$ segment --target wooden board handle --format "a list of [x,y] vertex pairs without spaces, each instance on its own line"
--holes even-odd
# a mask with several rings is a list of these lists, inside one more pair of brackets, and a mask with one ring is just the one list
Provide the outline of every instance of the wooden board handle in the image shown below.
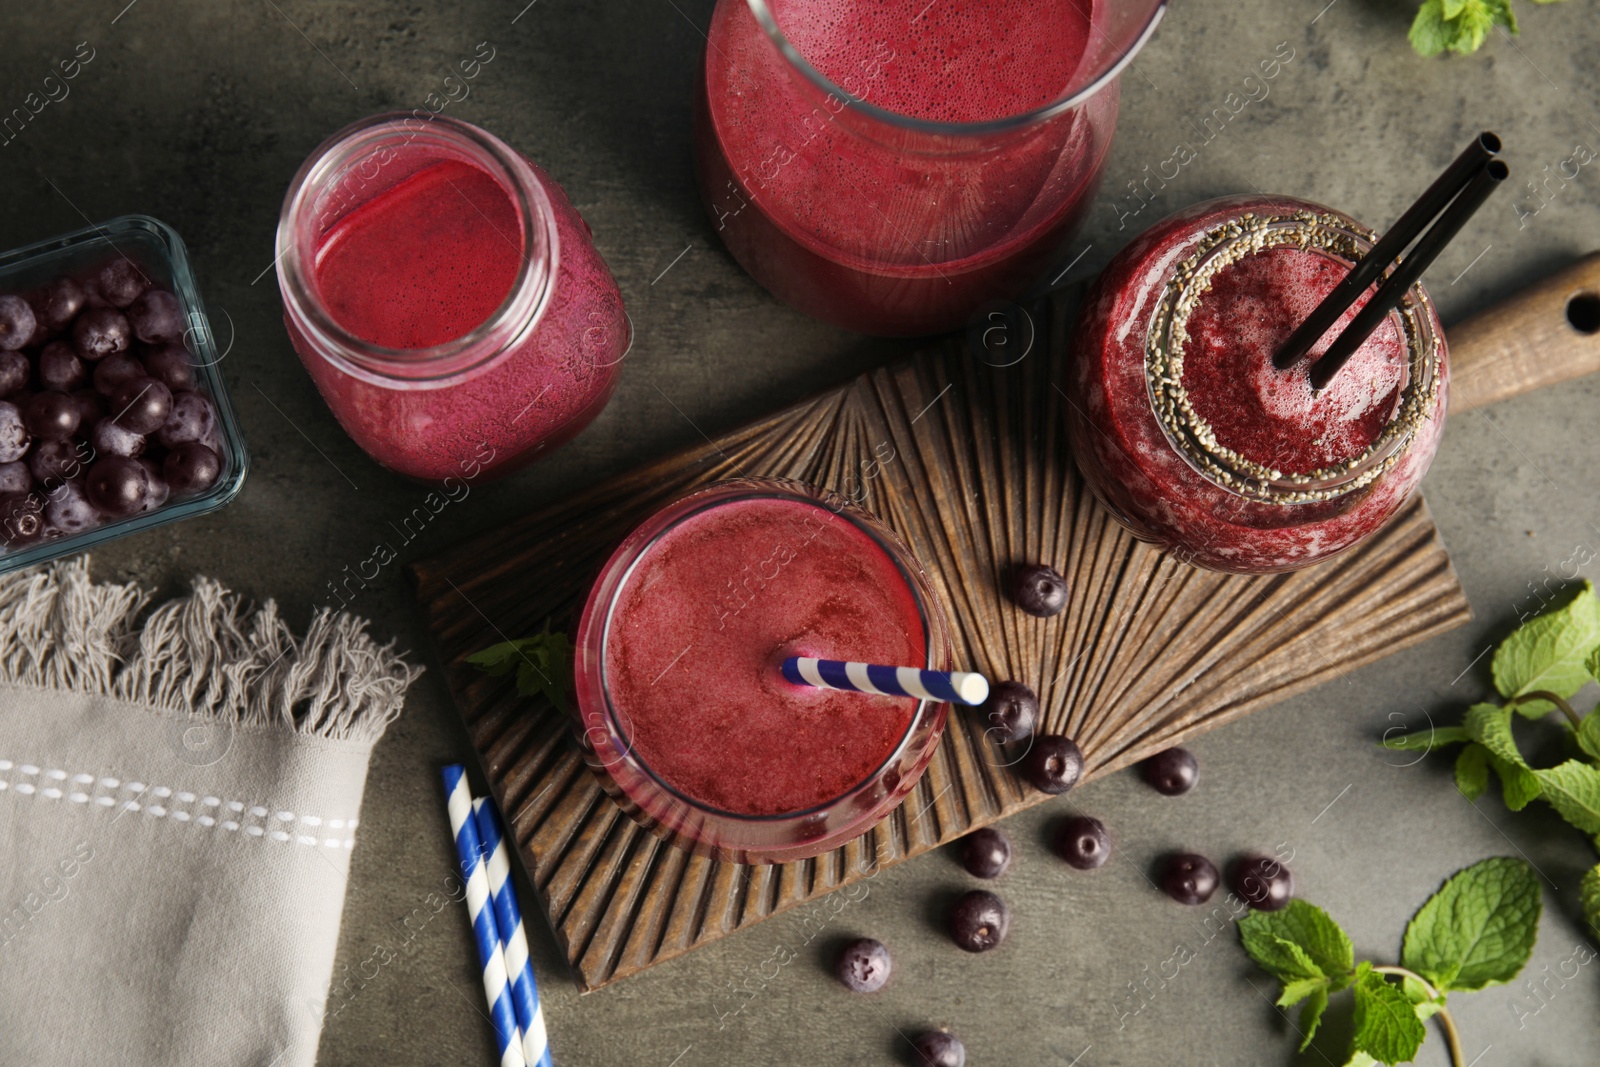
[[1450,413],[1464,412],[1540,388],[1600,371],[1600,251],[1588,255],[1571,266],[1446,330],[1451,369]]

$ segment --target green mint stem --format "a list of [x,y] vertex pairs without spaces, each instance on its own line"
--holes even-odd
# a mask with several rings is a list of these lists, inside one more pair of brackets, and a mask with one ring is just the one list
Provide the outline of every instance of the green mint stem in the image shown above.
[[[1453,1019],[1447,1008],[1441,1006],[1435,1014],[1445,1034],[1453,1067],[1464,1067],[1465,1061],[1459,1033]],[[1408,969],[1400,966],[1372,966],[1374,972],[1412,978],[1422,985],[1431,998],[1437,999],[1440,995],[1437,989],[1423,977]],[[1551,694],[1543,694],[1542,698],[1549,699]]]
[[1508,702],[1508,706],[1514,706],[1524,703],[1539,700],[1544,700],[1553,704],[1562,711],[1574,729],[1580,728],[1581,718],[1566,700],[1553,692],[1541,690],[1535,690],[1513,698]]

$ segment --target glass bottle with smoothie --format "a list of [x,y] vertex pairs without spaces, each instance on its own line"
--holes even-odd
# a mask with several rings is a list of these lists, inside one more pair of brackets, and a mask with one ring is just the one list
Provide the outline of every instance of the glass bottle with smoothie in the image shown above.
[[784,658],[801,655],[947,670],[950,650],[942,608],[917,562],[897,537],[874,518],[825,492],[790,482],[741,480],[716,484],[675,501],[631,533],[605,565],[584,609],[577,637],[575,734],[605,787],[635,819],[683,847],[737,862],[783,862],[819,854],[862,834],[911,791],[931,758],[946,720],[944,703],[792,685],[780,672]]
[[557,184],[536,166],[486,131],[449,118],[390,114],[367,119],[338,132],[311,154],[292,182],[279,220],[277,269],[290,339],[343,429],[377,462],[398,473],[427,482],[501,476],[571,438],[593,420],[611,396],[632,335],[617,286],[594,246],[588,229]]
[[957,327],[986,299],[1017,297],[1043,274],[1087,213],[1106,161],[1117,111],[1116,75],[1154,30],[1165,0],[889,0],[868,4],[829,0],[719,0],[712,16],[696,107],[695,155],[701,191],[714,224],[735,258],[765,287],[795,308],[838,325],[874,334],[919,334]]
[[1370,288],[1294,369],[1275,370],[1272,355],[1373,244],[1375,234],[1344,214],[1306,201],[1276,196],[1229,197],[1196,205],[1153,226],[1117,255],[1085,297],[1073,336],[1065,416],[1079,469],[1101,500],[1136,535],[1205,568],[1242,573],[1284,571],[1311,565],[1356,545],[1376,532],[1408,501],[1432,461],[1443,425],[1448,391],[1448,362],[1441,324],[1423,287],[1414,287],[1320,393],[1311,387],[1308,370],[1373,294]]

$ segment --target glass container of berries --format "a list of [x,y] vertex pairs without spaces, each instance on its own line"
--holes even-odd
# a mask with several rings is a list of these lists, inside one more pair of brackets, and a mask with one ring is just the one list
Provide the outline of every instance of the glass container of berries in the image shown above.
[[217,365],[221,358],[181,239],[169,226],[147,216],[125,216],[0,255],[0,572],[79,552],[113,538],[218,509],[238,495],[248,467],[248,454]]

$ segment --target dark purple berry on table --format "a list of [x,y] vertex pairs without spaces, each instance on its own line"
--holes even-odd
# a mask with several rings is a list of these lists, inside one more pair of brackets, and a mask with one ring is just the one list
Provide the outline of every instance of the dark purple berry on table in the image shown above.
[[84,386],[88,379],[87,367],[69,344],[61,341],[53,341],[43,347],[38,358],[38,370],[40,383],[47,389],[70,393]]
[[10,547],[18,547],[36,542],[44,535],[44,520],[42,504],[37,496],[31,493],[20,494],[10,494],[0,498],[0,536]]
[[89,439],[95,453],[99,455],[113,455],[136,458],[143,455],[147,446],[147,441],[145,436],[128,429],[109,418],[104,418],[94,425]]
[[1003,681],[994,686],[980,710],[988,722],[986,733],[1002,743],[1025,739],[1033,733],[1038,717],[1038,701],[1033,689],[1017,681]]
[[872,993],[881,990],[889,980],[892,970],[892,961],[886,946],[874,939],[862,938],[850,942],[843,947],[836,964],[836,974],[847,987],[858,993]]
[[181,344],[166,344],[154,348],[145,354],[143,361],[148,375],[162,382],[175,393],[193,389],[196,381],[194,360]]
[[9,396],[25,388],[28,384],[31,376],[32,362],[20,352],[0,351],[0,396]]
[[1079,870],[1097,869],[1104,865],[1111,856],[1111,842],[1104,825],[1097,819],[1086,816],[1078,816],[1067,820],[1059,829],[1055,843],[1057,852],[1066,863]]
[[1167,858],[1163,863],[1159,880],[1162,890],[1179,903],[1194,905],[1205,903],[1214,893],[1219,883],[1218,869],[1205,857],[1197,854],[1177,854]]
[[207,488],[216,482],[222,470],[218,452],[205,445],[197,443],[188,443],[178,446],[166,455],[162,468],[163,476],[173,492],[182,493],[196,492]]
[[0,295],[0,349],[9,350],[19,349],[30,342],[34,336],[37,323],[33,310],[22,297],[12,294]]
[[37,441],[27,456],[27,464],[33,479],[47,491],[64,482],[81,476],[91,454],[83,443],[65,439]]
[[145,376],[143,366],[138,359],[126,353],[118,353],[104,359],[95,366],[93,373],[93,388],[103,396],[110,397],[126,382]]
[[145,469],[147,478],[145,495],[139,509],[140,513],[152,511],[166,503],[171,493],[170,485],[164,478],[160,469],[154,461],[148,458],[140,458],[136,461]]
[[175,341],[183,335],[185,326],[181,305],[173,294],[164,290],[150,290],[138,298],[128,309],[127,315],[135,333],[140,341],[151,344]]
[[965,951],[977,953],[987,951],[997,946],[1005,939],[1009,925],[1009,910],[1002,899],[995,894],[985,890],[972,890],[958,899],[951,913],[950,922],[951,934],[956,944]]
[[184,392],[173,396],[171,412],[156,434],[163,447],[171,448],[184,443],[202,441],[212,434],[215,424],[215,409],[210,400],[192,392]]
[[22,412],[16,404],[8,401],[0,401],[0,462],[9,462],[23,458],[31,442],[23,417]]
[[1148,758],[1140,764],[1140,773],[1146,783],[1164,795],[1175,796],[1188,792],[1198,781],[1198,768],[1196,758],[1187,750],[1180,747],[1166,750]]
[[128,307],[150,287],[150,281],[140,269],[126,258],[118,257],[100,268],[95,277],[96,287],[100,295],[112,306],[118,308]]
[[83,288],[71,277],[59,277],[35,290],[28,301],[40,326],[52,332],[65,329],[85,307],[85,294]]
[[70,480],[54,488],[47,496],[44,507],[44,515],[47,525],[65,535],[76,534],[100,525],[105,521],[100,512],[86,499],[82,483]]
[[1067,601],[1067,584],[1065,579],[1051,567],[1041,564],[1021,567],[1014,576],[1012,593],[1014,601],[1020,609],[1029,614],[1040,617],[1049,617],[1058,614],[1065,608]]
[[95,507],[111,516],[122,517],[136,513],[144,504],[148,488],[147,471],[137,460],[118,456],[106,456],[97,459],[89,468],[85,482],[85,496]]
[[995,879],[1006,873],[1011,864],[1013,856],[1012,846],[1007,835],[997,828],[987,827],[976,831],[966,837],[961,844],[961,861],[964,868],[973,876],[984,879]]
[[131,327],[124,315],[113,308],[90,308],[79,315],[73,324],[71,332],[73,343],[80,357],[91,362],[98,361],[108,356],[127,351],[131,340]]
[[1077,743],[1061,735],[1040,735],[1035,737],[1022,762],[1022,772],[1025,779],[1036,788],[1048,794],[1064,794],[1079,782],[1083,769],[1083,755]]
[[123,382],[110,397],[111,417],[120,424],[138,433],[149,434],[160,429],[172,412],[174,398],[166,386],[152,378],[143,376]]
[[81,415],[80,405],[75,398],[65,393],[53,391],[45,391],[34,395],[29,401],[24,413],[25,426],[33,437],[45,440],[64,440],[72,437],[78,431]]
[[966,1057],[964,1045],[956,1036],[945,1030],[922,1032],[913,1041],[917,1067],[965,1067]]
[[0,495],[30,492],[33,488],[34,480],[26,462],[18,460],[0,464]]
[[80,427],[92,427],[105,418],[108,413],[105,398],[92,389],[81,389],[73,393],[74,399],[78,402],[81,414]]
[[1291,872],[1276,858],[1257,855],[1243,858],[1235,862],[1232,868],[1230,884],[1235,894],[1255,909],[1265,911],[1276,911],[1285,907],[1293,895],[1294,885]]

